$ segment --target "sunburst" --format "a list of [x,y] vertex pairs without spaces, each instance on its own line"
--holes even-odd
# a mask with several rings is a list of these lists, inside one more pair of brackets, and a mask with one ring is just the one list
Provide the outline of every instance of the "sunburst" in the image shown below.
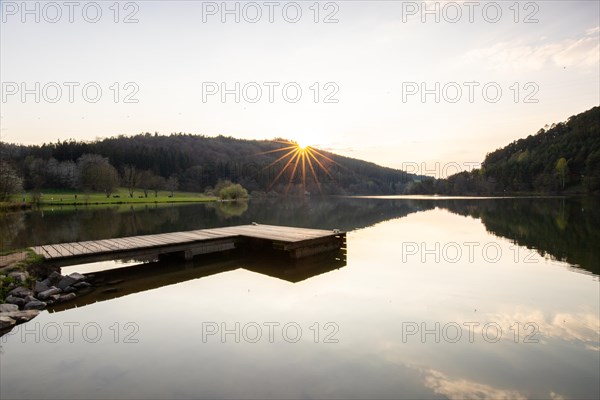
[[307,179],[312,178],[320,193],[322,191],[321,184],[316,173],[321,169],[330,179],[334,179],[326,164],[333,164],[338,165],[340,164],[311,146],[303,143],[288,141],[276,141],[288,146],[258,154],[262,154],[286,152],[262,170],[270,168],[281,162],[285,162],[283,167],[269,185],[266,191],[270,191],[273,187],[285,173],[286,171],[290,171],[289,179],[285,191],[287,195],[297,173],[300,175],[303,190],[306,190]]

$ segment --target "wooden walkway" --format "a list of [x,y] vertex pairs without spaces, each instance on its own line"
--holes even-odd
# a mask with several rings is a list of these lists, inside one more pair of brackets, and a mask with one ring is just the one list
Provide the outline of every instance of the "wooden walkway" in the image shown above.
[[253,224],[248,225],[140,236],[36,246],[32,250],[53,264],[65,265],[81,262],[90,262],[132,257],[156,256],[168,254],[179,254],[190,260],[195,255],[231,250],[244,245],[252,245],[269,246],[274,249],[288,252],[292,258],[300,258],[338,249],[345,243],[345,232]]

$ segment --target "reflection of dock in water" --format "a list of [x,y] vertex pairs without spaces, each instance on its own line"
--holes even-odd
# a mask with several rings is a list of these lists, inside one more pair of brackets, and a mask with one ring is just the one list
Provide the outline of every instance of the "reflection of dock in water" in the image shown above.
[[257,273],[294,283],[302,281],[346,266],[346,252],[344,248],[334,251],[300,259],[293,259],[283,256],[273,256],[272,252],[267,253],[251,251],[236,251],[232,257],[225,257],[221,254],[208,255],[200,259],[185,261],[169,258],[158,261],[103,271],[94,272],[94,288],[87,293],[82,292],[74,300],[48,307],[48,311],[55,312],[83,306],[128,295],[196,279],[207,277],[221,273],[242,268]]
[[190,231],[79,242],[65,243],[37,246],[31,249],[52,265],[59,266],[127,258],[152,257],[175,254],[189,260],[198,255],[222,252],[241,247],[253,246],[270,248],[286,252],[293,258],[301,258],[331,251],[342,247],[345,242],[345,233],[338,230],[324,230],[253,224],[247,225]]

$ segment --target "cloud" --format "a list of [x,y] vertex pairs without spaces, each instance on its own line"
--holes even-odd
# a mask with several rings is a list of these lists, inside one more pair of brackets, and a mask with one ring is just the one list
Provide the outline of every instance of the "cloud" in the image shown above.
[[600,26],[596,26],[598,27],[591,28],[587,30],[586,31],[586,35],[591,35],[589,36],[596,35],[600,34]]
[[423,370],[425,386],[431,389],[436,393],[447,397],[450,399],[481,399],[506,400],[510,399],[521,400],[528,398],[523,394],[517,391],[494,388],[495,387],[464,379],[452,379],[443,373],[432,369]]
[[[542,338],[557,338],[571,342],[582,343],[588,350],[599,351],[598,338],[600,334],[600,318],[595,312],[580,312],[576,313],[560,312],[553,315],[544,315],[541,310],[535,310],[522,310],[511,313],[498,313],[489,315],[489,319],[499,324],[503,327],[509,327],[517,321],[519,321],[523,324],[530,323],[535,324],[537,334],[533,337]],[[520,333],[522,337],[533,332],[531,328]]]
[[567,67],[590,67],[597,66],[600,61],[600,44],[598,40],[599,26],[589,29],[580,37],[537,45],[525,44],[518,40],[498,43],[490,47],[471,50],[464,55],[460,61],[464,64],[484,64],[485,68],[501,71],[532,70],[537,71],[549,66],[562,68]]

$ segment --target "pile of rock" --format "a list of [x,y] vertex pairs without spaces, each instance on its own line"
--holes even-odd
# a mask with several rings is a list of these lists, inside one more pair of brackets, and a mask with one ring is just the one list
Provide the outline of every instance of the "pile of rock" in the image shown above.
[[40,311],[38,310],[19,310],[18,306],[11,304],[0,304],[0,333],[4,330],[13,327],[14,325],[26,322],[32,319],[38,315]]
[[39,311],[44,309],[49,305],[55,304],[74,299],[77,295],[76,292],[93,286],[88,282],[93,276],[86,276],[78,273],[74,273],[64,276],[57,272],[52,272],[45,280],[32,282],[28,284],[29,276],[28,272],[13,272],[8,275],[14,282],[5,300],[6,304],[0,304],[0,330],[12,327],[16,324],[26,322],[38,315]]

